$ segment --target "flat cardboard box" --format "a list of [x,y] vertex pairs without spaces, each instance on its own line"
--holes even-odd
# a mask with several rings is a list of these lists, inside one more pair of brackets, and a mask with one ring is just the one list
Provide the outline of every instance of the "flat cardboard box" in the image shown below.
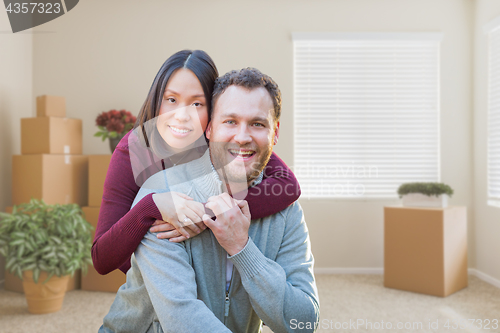
[[82,154],[82,120],[78,119],[51,117],[38,117],[34,118],[21,118],[21,154],[70,154],[77,155]]
[[[120,270],[116,270],[106,275],[101,275],[95,270],[93,266],[89,266],[87,274],[82,276],[81,286],[82,290],[94,291],[115,292],[125,283],[126,279],[126,275],[122,272]],[[97,226],[99,211],[100,207],[82,207],[86,220],[95,227]],[[94,237],[94,232],[92,237]]]
[[89,174],[88,205],[91,206],[96,207],[101,205],[104,183],[109,165],[110,161],[112,155],[89,155]]
[[12,197],[13,205],[29,202],[31,198],[42,199],[48,204],[62,204],[75,203],[81,206],[86,206],[88,198],[88,156],[80,155],[56,155],[40,154],[38,155],[14,155],[12,162]]
[[458,206],[451,206],[446,208],[384,207],[384,286],[397,289],[444,297],[462,289],[468,285],[467,265],[467,222],[466,207]]
[[51,116],[56,117],[66,117],[66,107],[65,98],[61,96],[42,95],[37,97],[37,117],[47,117]]

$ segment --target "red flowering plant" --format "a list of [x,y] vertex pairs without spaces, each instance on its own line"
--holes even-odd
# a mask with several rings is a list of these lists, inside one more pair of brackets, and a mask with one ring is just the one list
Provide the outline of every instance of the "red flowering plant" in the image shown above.
[[93,135],[102,138],[102,141],[104,141],[108,138],[121,138],[132,128],[136,121],[136,117],[130,112],[125,110],[111,110],[107,112],[101,112],[96,119],[96,125],[99,130]]

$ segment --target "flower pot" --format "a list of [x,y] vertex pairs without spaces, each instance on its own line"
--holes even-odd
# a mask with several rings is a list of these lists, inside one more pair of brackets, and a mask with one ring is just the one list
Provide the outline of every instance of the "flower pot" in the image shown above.
[[433,195],[429,196],[419,193],[410,193],[402,196],[403,201],[403,207],[425,207],[446,208],[448,205],[448,195],[444,194],[437,196]]
[[119,138],[109,138],[109,142],[111,153],[113,153],[121,139],[121,137],[117,137]]
[[69,279],[69,275],[58,277],[54,275],[46,283],[42,283],[47,279],[48,275],[46,272],[41,272],[37,283],[34,282],[33,277],[33,271],[23,271],[23,286],[28,305],[28,312],[35,314],[40,314],[56,312],[61,309]]

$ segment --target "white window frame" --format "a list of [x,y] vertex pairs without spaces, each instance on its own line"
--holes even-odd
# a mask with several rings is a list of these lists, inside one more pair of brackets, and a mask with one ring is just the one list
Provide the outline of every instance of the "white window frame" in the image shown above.
[[[440,43],[443,37],[443,33],[292,33],[294,48],[294,170],[301,185],[303,198],[320,199],[376,200],[397,199],[397,184],[410,181],[440,181],[440,77],[439,73],[440,63]],[[310,111],[312,103],[304,106],[303,99],[308,99],[310,89],[303,83],[310,79],[299,78],[297,73],[304,69],[304,57],[300,58],[298,49],[303,50],[308,47],[313,48],[323,42],[330,45],[339,45],[343,42],[352,42],[358,45],[365,41],[369,43],[380,41],[393,45],[409,45],[413,42],[435,45],[436,49],[434,66],[436,70],[435,79],[432,84],[433,103],[430,108],[435,112],[429,115],[433,119],[432,128],[432,147],[433,153],[430,175],[428,174],[426,179],[408,179],[404,177],[400,179],[396,178],[387,184],[384,193],[377,194],[375,187],[378,180],[365,180],[360,182],[355,186],[362,185],[373,189],[372,193],[363,192],[360,196],[358,191],[336,196],[337,190],[331,186],[335,186],[339,189],[340,179],[325,180],[316,173],[316,179],[312,179],[307,173],[312,174],[309,166],[305,166],[307,158],[307,150],[312,150],[318,147],[310,137],[321,137],[321,131],[302,135],[301,132],[306,131],[315,120],[319,124],[322,118],[314,118],[314,113]],[[326,194],[323,190],[315,191],[312,186],[320,186],[318,181],[329,188]],[[324,120],[330,115],[328,109],[323,108],[322,111],[316,108],[316,113],[323,112]],[[336,111],[335,117],[352,117],[348,114]],[[337,176],[345,164],[340,163],[335,166]],[[347,148],[346,148],[339,159],[345,162]],[[355,157],[359,160],[367,159],[358,153]],[[315,168],[324,167],[317,163],[312,163]],[[337,139],[336,146],[337,151],[341,140]],[[313,119],[308,123],[304,119],[309,118]],[[381,189],[385,186],[379,181]],[[308,141],[313,143],[310,149]],[[309,125],[303,127],[304,121]],[[402,167],[411,168],[407,164]],[[372,171],[369,166],[366,170]],[[315,68],[316,72],[323,74]],[[327,143],[324,147],[330,147]],[[330,161],[333,153],[330,153]],[[385,163],[391,163],[388,159]],[[310,81],[315,80],[314,76]],[[358,148],[364,144],[359,144]],[[431,57],[435,56],[432,52]]]
[[489,206],[500,207],[500,66],[500,17],[497,17],[484,26],[484,31],[487,35],[488,43],[488,61],[487,65],[488,77],[487,100],[487,154],[486,158],[487,162],[487,203]]

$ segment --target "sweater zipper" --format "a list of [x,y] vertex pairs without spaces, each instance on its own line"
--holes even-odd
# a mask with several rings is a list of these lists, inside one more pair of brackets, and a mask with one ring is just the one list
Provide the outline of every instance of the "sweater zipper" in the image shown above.
[[[230,278],[229,286],[226,289],[225,295],[224,316],[224,324],[226,323],[226,319],[228,316],[229,315],[230,301],[229,295],[231,290],[232,283],[234,276],[234,265],[232,268],[231,280]],[[227,253],[226,255],[226,261],[227,259]]]
[[230,304],[229,293],[230,292],[226,291],[225,302],[225,318],[227,318],[229,313],[229,306]]

